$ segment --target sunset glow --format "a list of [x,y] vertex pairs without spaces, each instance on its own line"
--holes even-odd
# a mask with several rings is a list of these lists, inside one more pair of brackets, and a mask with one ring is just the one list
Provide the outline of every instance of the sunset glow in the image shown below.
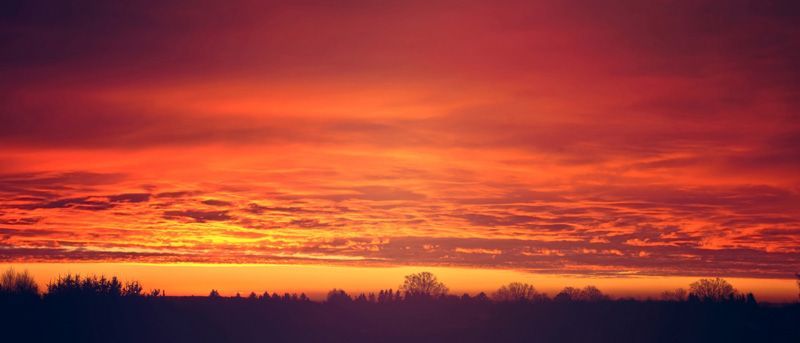
[[0,93],[0,263],[30,269],[41,284],[65,272],[115,274],[178,294],[207,294],[212,286],[225,292],[302,291],[318,295],[334,287],[362,290],[397,287],[406,273],[432,269],[456,292],[490,291],[507,282],[523,280],[552,293],[564,286],[594,284],[616,296],[651,296],[703,277],[727,277],[739,288],[776,302],[798,297],[793,275],[800,270],[800,41],[795,21],[779,5],[733,1],[724,9],[703,1],[682,2],[623,1],[601,6],[545,1],[511,1],[502,6],[480,1],[345,1],[340,4],[257,1],[125,4],[112,1],[88,11],[77,2],[11,6],[1,12]]

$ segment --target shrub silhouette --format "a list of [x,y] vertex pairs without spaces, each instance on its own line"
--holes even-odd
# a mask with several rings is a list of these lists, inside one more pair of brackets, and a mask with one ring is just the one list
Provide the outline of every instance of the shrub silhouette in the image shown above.
[[220,295],[218,291],[214,289],[212,289],[209,294],[209,297],[212,298],[220,298]]
[[422,272],[405,276],[404,283],[400,286],[400,290],[403,292],[406,299],[415,299],[436,298],[441,297],[447,294],[449,290],[443,283],[439,281],[435,275],[429,272]]
[[12,268],[8,268],[0,277],[0,295],[17,296],[23,296],[38,297],[39,293],[38,286],[32,276],[25,270],[22,272],[17,272]]
[[737,290],[729,283],[725,280],[720,278],[716,278],[712,279],[701,279],[695,282],[690,285],[690,296],[701,301],[716,302],[720,302],[728,300],[736,300]]
[[495,301],[504,302],[533,302],[546,300],[546,295],[537,291],[532,285],[525,283],[513,282],[509,284],[502,286],[494,293],[492,297]]

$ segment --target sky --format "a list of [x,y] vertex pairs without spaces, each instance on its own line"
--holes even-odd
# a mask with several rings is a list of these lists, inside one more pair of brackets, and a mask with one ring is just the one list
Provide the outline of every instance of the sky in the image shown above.
[[[12,0],[0,6],[0,263],[32,268],[42,280],[64,271],[97,267],[99,272],[136,276],[156,286],[169,285],[186,294],[207,294],[206,282],[179,286],[163,269],[178,265],[182,274],[208,278],[221,270],[237,277],[217,277],[221,289],[259,289],[270,275],[296,275],[279,283],[287,289],[357,286],[371,277],[395,286],[406,271],[433,267],[470,291],[467,279],[493,288],[514,278],[550,285],[553,280],[600,284],[624,293],[634,283],[652,291],[700,277],[732,277],[775,299],[797,297],[792,279],[800,267],[800,7],[793,1],[373,1],[150,1],[124,2]],[[348,281],[321,276],[343,274]]]

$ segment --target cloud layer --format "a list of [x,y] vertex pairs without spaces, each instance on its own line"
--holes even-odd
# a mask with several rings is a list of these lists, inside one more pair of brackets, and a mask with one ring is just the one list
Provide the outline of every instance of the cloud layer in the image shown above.
[[84,2],[10,1],[0,11],[0,69],[5,76],[0,82],[0,257],[4,261],[103,261],[288,263],[303,262],[378,265],[436,265],[502,268],[579,275],[712,275],[790,277],[800,263],[800,176],[799,9],[793,2],[703,1],[674,5],[625,1],[602,5],[578,1],[555,3],[509,2],[502,6],[486,2],[346,1],[333,6],[314,2],[198,2],[191,7],[172,1],[129,4]]

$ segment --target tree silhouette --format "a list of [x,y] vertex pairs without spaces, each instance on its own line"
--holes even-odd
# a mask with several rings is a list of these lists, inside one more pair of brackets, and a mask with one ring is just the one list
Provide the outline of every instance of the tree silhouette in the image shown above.
[[328,292],[326,299],[327,303],[338,305],[344,304],[352,302],[352,298],[344,290],[338,289],[333,289]]
[[757,303],[757,302],[753,293],[747,293],[746,296],[745,302],[749,305],[756,305]]
[[483,292],[481,292],[474,297],[472,299],[474,302],[485,303],[490,301],[489,297]]
[[[119,297],[123,295],[123,285],[114,275],[110,280],[104,276],[96,277],[98,276],[81,277],[78,275],[67,274],[66,276],[60,276],[54,281],[48,284],[48,289],[47,296],[90,297],[100,296],[109,297]],[[135,292],[135,289],[129,289],[125,291]],[[136,285],[139,286],[137,281]],[[132,285],[131,287],[137,287]]]
[[405,276],[404,282],[400,287],[404,294],[406,299],[441,297],[447,294],[448,288],[443,283],[439,281],[435,275],[429,272],[422,272]]
[[523,302],[540,301],[545,299],[547,296],[539,292],[531,284],[516,282],[511,283],[500,287],[492,296],[495,301],[506,302]]
[[580,290],[576,288],[572,287],[566,287],[554,297],[554,300],[559,301],[576,301],[580,300]]
[[10,268],[0,275],[0,295],[29,296],[38,296],[38,286],[32,276],[25,270],[22,272],[17,272],[12,268]]
[[733,300],[737,292],[733,286],[725,280],[720,278],[716,278],[712,279],[701,279],[695,282],[690,285],[690,295],[691,295],[702,301],[720,302],[727,300]]
[[554,300],[563,302],[564,301],[578,301],[593,302],[609,300],[609,297],[603,293],[596,287],[591,285],[583,288],[584,289],[579,289],[572,287],[566,287],[559,293],[555,296]]
[[[671,290],[663,293],[661,302],[620,299],[612,301],[596,287],[565,287],[552,302],[530,303],[546,297],[531,285],[519,282],[502,285],[490,298],[484,293],[467,293],[458,296],[445,294],[446,287],[430,273],[410,274],[400,291],[394,289],[350,294],[340,289],[331,290],[323,302],[312,301],[301,293],[241,293],[242,298],[235,298],[236,290],[223,297],[215,288],[206,297],[186,296],[164,298],[161,290],[147,291],[138,281],[120,282],[114,277],[66,275],[48,284],[44,297],[22,298],[7,294],[19,284],[32,286],[21,289],[34,289],[35,284],[27,273],[0,272],[0,325],[10,333],[26,332],[37,337],[25,341],[67,342],[71,341],[92,342],[94,337],[109,342],[142,342],[157,341],[166,335],[193,341],[254,341],[258,340],[302,342],[323,340],[334,342],[409,342],[433,340],[447,342],[515,341],[568,342],[668,341],[683,342],[700,340],[734,342],[800,342],[800,328],[796,324],[800,318],[800,307],[793,304],[758,305],[753,294],[738,292],[723,279],[701,279],[691,285],[691,302],[679,303],[687,298],[689,288]],[[710,303],[698,303],[702,299]]]
[[377,300],[378,303],[389,303],[401,300],[403,298],[402,297],[399,290],[395,293],[392,289],[388,289],[386,290],[382,290],[378,293]]
[[585,287],[581,291],[581,300],[586,301],[602,301],[607,300],[610,298],[603,293],[595,286],[590,285]]
[[142,296],[143,288],[141,284],[137,281],[133,281],[129,282],[126,282],[126,283],[122,290],[122,295],[124,296],[133,297],[137,297]]
[[665,301],[674,301],[679,302],[686,301],[687,299],[687,292],[685,289],[681,288],[677,288],[677,289],[670,291],[664,291],[661,295],[661,299]]
[[354,300],[355,302],[360,303],[367,303],[368,301],[368,300],[365,294],[362,291]]

